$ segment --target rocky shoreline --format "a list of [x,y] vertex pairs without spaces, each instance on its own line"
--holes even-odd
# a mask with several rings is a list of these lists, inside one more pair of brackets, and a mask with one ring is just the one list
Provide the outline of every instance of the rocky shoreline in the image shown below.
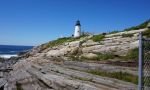
[[[76,39],[68,38],[64,38],[35,47],[30,51],[23,54],[16,58],[11,58],[6,60],[2,60],[0,64],[0,69],[9,70],[6,73],[2,72],[0,83],[1,87],[3,86],[4,90],[18,90],[19,87],[22,90],[136,90],[137,88],[137,62],[134,60],[129,60],[126,56],[129,52],[131,50],[138,47],[138,33],[147,29],[141,29],[132,31],[131,31],[105,35],[105,38],[99,42],[95,42],[92,40],[93,36],[86,36]],[[121,34],[133,34],[132,37],[125,37]]]

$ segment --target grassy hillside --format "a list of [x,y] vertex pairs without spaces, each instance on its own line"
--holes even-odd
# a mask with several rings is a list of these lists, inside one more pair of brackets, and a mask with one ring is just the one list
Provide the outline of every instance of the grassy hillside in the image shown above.
[[123,30],[125,31],[136,30],[146,28],[148,24],[150,21],[150,19],[146,21],[139,25],[135,26],[125,29]]

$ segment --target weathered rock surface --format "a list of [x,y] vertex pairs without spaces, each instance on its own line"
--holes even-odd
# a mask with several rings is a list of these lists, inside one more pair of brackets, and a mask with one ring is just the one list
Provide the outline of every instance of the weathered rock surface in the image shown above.
[[84,71],[91,70],[101,71],[110,72],[124,72],[134,75],[138,75],[138,70],[136,68],[132,68],[126,67],[116,66],[105,64],[92,63],[92,62],[89,63],[85,62],[71,61],[64,61],[63,65],[64,64],[62,67],[65,67],[77,70],[86,70]]
[[60,76],[52,74],[49,73],[49,74],[44,73],[43,75],[42,73],[37,71],[34,69],[28,69],[30,70],[26,70],[34,76],[38,78],[48,85],[50,87],[54,88],[56,90],[100,90],[94,86],[93,86],[83,83],[73,80],[69,79],[65,77]]
[[[131,83],[126,82],[111,78],[103,77],[98,76],[83,72],[77,69],[69,69],[69,66],[77,66],[80,68],[85,68],[92,69],[93,67],[96,69],[101,68],[104,70],[121,70],[123,69],[115,68],[111,69],[114,66],[108,66],[104,67],[105,65],[98,65],[93,63],[87,64],[89,63],[75,62],[65,62],[58,64],[60,65],[53,64],[56,62],[50,59],[48,62],[46,59],[33,57],[23,60],[22,60],[15,64],[11,73],[10,71],[10,75],[7,79],[8,82],[5,85],[5,90],[16,90],[17,86],[16,85],[17,82],[21,84],[21,87],[25,90],[69,90],[136,90],[136,88],[137,86]],[[108,69],[106,69],[106,67],[110,68]]]
[[[135,68],[124,67],[120,66],[116,66],[103,63],[92,62],[88,62],[70,61],[68,59],[69,56],[79,56],[77,57],[85,56],[83,57],[93,58],[97,56],[96,52],[97,53],[110,53],[115,55],[122,56],[126,55],[129,50],[138,47],[138,33],[145,30],[146,29],[140,29],[142,30],[137,30],[125,32],[118,32],[120,33],[106,35],[106,36],[103,40],[99,42],[95,42],[91,39],[92,37],[93,36],[88,36],[81,39],[70,42],[66,42],[60,45],[52,47],[46,48],[45,49],[44,45],[38,46],[33,49],[29,52],[23,55],[22,56],[16,64],[16,62],[11,65],[13,70],[13,71],[10,72],[8,76],[4,77],[6,81],[4,86],[4,90],[17,90],[18,87],[23,89],[24,90],[135,90],[137,89],[137,85],[127,82],[111,78],[99,76],[88,73],[86,70],[96,70],[108,72],[126,72],[133,75],[137,75],[137,69]],[[134,35],[131,37],[122,37],[122,34],[129,34],[129,33]],[[19,87],[18,85],[19,82]]]
[[[90,39],[92,37],[90,36],[86,38],[81,39],[81,40],[70,42],[65,43],[62,45],[57,46],[53,48],[48,49],[47,53],[46,51],[46,56],[58,57],[59,56],[64,56],[68,54],[72,54],[70,53],[73,52],[78,48],[80,48],[83,54],[86,53],[111,53],[116,55],[123,56],[127,54],[128,50],[133,49],[137,47],[138,47],[138,33],[147,29],[142,29],[140,30],[129,31],[123,32],[118,32],[120,33],[106,35],[106,38],[99,43],[100,42],[95,42]],[[122,34],[130,34],[128,33],[133,34],[133,37],[122,37]],[[37,51],[39,51],[38,49]]]

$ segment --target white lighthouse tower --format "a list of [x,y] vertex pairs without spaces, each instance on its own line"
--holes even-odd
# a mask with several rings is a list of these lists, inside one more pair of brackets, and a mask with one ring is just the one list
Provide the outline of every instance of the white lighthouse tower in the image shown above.
[[81,25],[79,20],[78,19],[75,25],[75,27],[74,38],[79,37],[80,37],[81,33]]

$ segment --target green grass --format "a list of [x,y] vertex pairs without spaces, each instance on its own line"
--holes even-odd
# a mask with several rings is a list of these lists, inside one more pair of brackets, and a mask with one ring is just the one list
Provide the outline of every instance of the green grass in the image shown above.
[[59,38],[56,40],[51,41],[45,44],[43,44],[41,50],[44,50],[50,47],[58,46],[59,45],[63,44],[67,42],[71,42],[74,41],[79,40],[84,37],[85,37],[87,36],[83,35],[77,38],[69,37]]
[[127,56],[116,56],[110,53],[103,53],[105,54],[99,53],[93,53],[97,55],[98,56],[93,57],[89,57],[91,58],[84,56],[79,57],[79,56],[78,52],[75,52],[74,55],[70,55],[68,56],[71,60],[76,61],[76,60],[81,61],[91,60],[96,61],[110,60],[111,59],[119,58],[123,60],[127,61],[131,60],[129,61],[138,61],[138,51],[139,53],[138,48],[134,48],[134,49],[129,50],[126,55]]
[[[86,72],[91,74],[100,76],[105,77],[113,78],[124,81],[129,82],[136,84],[138,84],[138,76],[133,75],[126,72],[110,72],[95,70],[90,70],[84,71],[86,70],[82,70],[80,71]],[[89,79],[85,77],[86,78],[79,77],[75,77],[75,79],[78,79],[84,81],[88,81],[93,82],[92,79]],[[150,84],[147,80],[147,83],[143,83],[146,85],[144,86],[150,86]],[[149,80],[150,80],[150,77],[145,77]],[[73,68],[72,68],[74,70],[78,70]],[[143,79],[145,78],[144,76]]]
[[102,41],[105,37],[106,36],[101,34],[99,35],[95,35],[91,38],[94,42],[98,42]]
[[50,41],[47,46],[48,47],[52,47],[60,45],[66,42],[70,42],[75,40],[75,38],[66,37],[64,38],[60,38],[56,40]]
[[23,90],[21,83],[16,82],[16,86],[17,90]]
[[92,74],[101,76],[106,77],[113,78],[125,81],[130,82],[136,84],[138,84],[138,76],[136,76],[129,74],[125,72],[107,72],[94,70],[91,70],[87,71],[87,72]]
[[138,55],[139,51],[138,48],[134,48],[136,49],[132,49],[128,51],[127,55],[123,57],[124,59],[129,60],[138,61]]
[[133,34],[122,34],[122,37],[133,37]]
[[115,30],[110,32],[108,33],[110,34],[114,34],[120,32],[120,31]]
[[97,55],[97,57],[94,57],[88,58],[84,56],[81,56],[80,59],[83,60],[93,60],[98,61],[111,59],[115,58],[115,56],[109,53],[102,54],[100,53],[96,53]]
[[150,38],[150,29],[147,30],[142,33],[142,35],[148,37],[146,38]]
[[89,58],[84,56],[79,57],[79,55],[70,55],[68,56],[71,60],[76,61],[76,60],[81,61],[91,60],[96,61],[100,61],[105,60],[114,59],[115,57],[115,56],[109,53],[103,54],[99,53],[98,52],[96,57],[93,57]]
[[136,30],[146,28],[148,24],[150,21],[150,19],[146,21],[139,25],[125,29],[124,31]]
[[98,56],[98,60],[106,60],[115,58],[115,56],[109,53],[102,54],[101,53],[97,54]]

